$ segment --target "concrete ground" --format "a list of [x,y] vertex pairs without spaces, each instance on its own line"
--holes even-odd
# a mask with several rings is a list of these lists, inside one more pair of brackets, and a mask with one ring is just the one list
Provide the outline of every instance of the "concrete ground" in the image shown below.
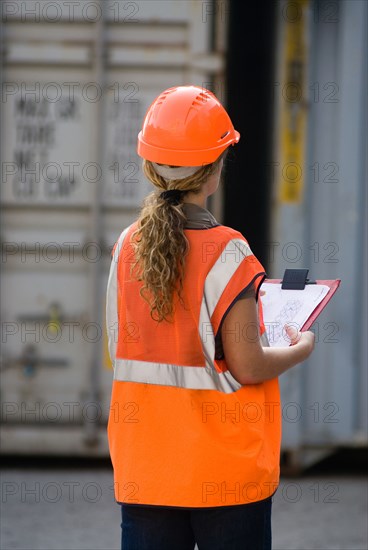
[[[36,469],[32,467],[26,469],[17,467],[3,469],[1,473],[2,496],[1,501],[1,533],[0,550],[120,550],[120,508],[114,500],[112,471],[108,468]],[[299,478],[281,478],[281,483],[274,497],[272,518],[274,550],[306,550],[319,549],[368,550],[367,521],[367,478],[363,475],[355,476],[323,474]]]

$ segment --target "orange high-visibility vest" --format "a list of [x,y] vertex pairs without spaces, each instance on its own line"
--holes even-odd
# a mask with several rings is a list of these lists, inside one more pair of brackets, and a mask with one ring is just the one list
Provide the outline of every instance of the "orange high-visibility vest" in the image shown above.
[[[253,254],[246,239],[240,232],[222,225],[203,230],[184,229],[190,245],[182,291],[185,308],[174,295],[175,310],[173,323],[152,321],[149,307],[139,294],[142,283],[129,276],[134,253],[130,243],[131,234],[138,227],[135,222],[124,230],[115,244],[107,288],[106,314],[109,350],[114,370],[107,433],[114,474],[115,499],[119,503],[187,507],[213,507],[248,503],[262,500],[274,494],[279,484],[281,429],[281,408],[278,378],[251,385],[240,385],[227,369],[226,358],[215,360],[215,337],[221,327],[221,322],[241,291],[253,285],[258,296],[260,286],[266,275],[263,266]],[[228,338],[258,337],[255,327],[234,326]],[[259,326],[262,345],[269,345],[263,321],[261,300],[258,299]]]

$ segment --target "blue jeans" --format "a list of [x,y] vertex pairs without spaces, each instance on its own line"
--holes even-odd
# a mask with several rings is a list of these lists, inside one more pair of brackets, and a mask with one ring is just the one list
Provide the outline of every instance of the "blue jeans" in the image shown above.
[[271,550],[271,518],[272,496],[264,500],[248,504],[206,508],[186,509],[155,506],[121,504],[122,520],[121,524],[122,532],[122,550],[193,550],[197,542],[199,550]]

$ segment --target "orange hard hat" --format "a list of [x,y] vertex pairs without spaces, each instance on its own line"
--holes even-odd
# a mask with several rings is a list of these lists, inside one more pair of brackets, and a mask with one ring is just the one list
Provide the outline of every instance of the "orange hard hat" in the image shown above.
[[241,136],[234,128],[229,116],[224,108],[212,92],[201,87],[189,85],[169,88],[161,93],[150,106],[145,117],[142,130],[138,136],[137,154],[143,158],[157,163],[175,166],[200,166],[214,162],[227,147],[238,142]]

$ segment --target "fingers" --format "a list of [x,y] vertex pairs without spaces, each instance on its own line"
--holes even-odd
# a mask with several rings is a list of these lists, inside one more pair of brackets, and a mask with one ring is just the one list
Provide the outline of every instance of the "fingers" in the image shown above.
[[284,328],[289,339],[290,339],[291,345],[295,344],[299,340],[301,335],[300,333],[294,326],[285,324],[284,327]]

